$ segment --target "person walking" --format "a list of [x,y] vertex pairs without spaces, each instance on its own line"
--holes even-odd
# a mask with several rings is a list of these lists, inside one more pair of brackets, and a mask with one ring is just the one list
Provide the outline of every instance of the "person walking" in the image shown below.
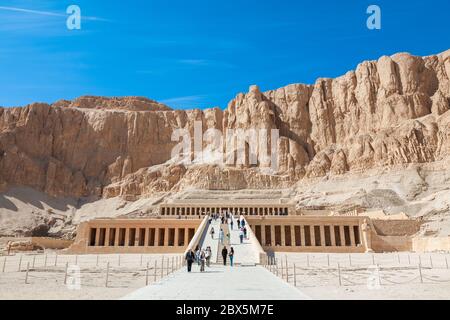
[[245,220],[243,217],[241,221],[241,226],[242,228],[245,227]]
[[247,228],[245,227],[243,228],[244,238],[247,239],[248,238],[247,235]]
[[195,255],[191,248],[187,253],[185,259],[187,263],[187,270],[190,274],[192,267],[192,265],[195,259]]
[[232,247],[231,246],[230,250],[229,254],[228,254],[230,258],[230,266],[233,267],[234,255],[234,248]]
[[239,232],[240,243],[243,244],[244,234],[243,228],[241,228]]
[[215,231],[213,227],[212,227],[210,232],[212,240],[213,238],[214,240],[214,237]]
[[223,229],[220,229],[219,236],[220,243],[223,245],[224,243],[224,233]]
[[200,266],[201,262],[200,259],[201,249],[200,251],[199,247],[195,253],[196,260],[198,265]]
[[206,254],[205,250],[201,250],[199,258],[200,262],[200,272],[204,272],[205,270]]
[[233,219],[231,216],[231,220],[230,224],[231,230],[233,230],[234,222],[233,223]]
[[206,264],[208,268],[210,267],[210,263],[212,252],[211,248],[209,245],[206,250]]
[[226,262],[228,253],[228,251],[225,245],[223,249],[222,249],[223,265],[226,266]]
[[228,244],[231,244],[231,236],[229,232],[228,232],[226,236],[228,241]]

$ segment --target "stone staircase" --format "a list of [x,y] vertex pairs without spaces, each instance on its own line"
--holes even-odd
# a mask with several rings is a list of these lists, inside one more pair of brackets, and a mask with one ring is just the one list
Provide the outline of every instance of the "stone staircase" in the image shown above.
[[[228,224],[221,224],[220,227],[224,232],[224,244],[221,244],[219,240],[219,242],[217,256],[217,264],[223,265],[223,262],[222,251],[225,245],[229,251],[230,247],[230,243],[226,235],[230,232]],[[229,265],[229,258],[227,258],[227,265]]]

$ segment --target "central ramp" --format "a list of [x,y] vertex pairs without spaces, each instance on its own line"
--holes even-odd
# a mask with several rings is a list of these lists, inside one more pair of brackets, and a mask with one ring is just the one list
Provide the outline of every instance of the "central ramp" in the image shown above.
[[188,273],[185,268],[176,272],[163,280],[147,287],[138,290],[122,298],[122,300],[309,300],[309,297],[296,288],[277,277],[261,266],[249,267],[234,267],[214,265],[203,273],[199,272],[198,266],[194,264],[192,273]]

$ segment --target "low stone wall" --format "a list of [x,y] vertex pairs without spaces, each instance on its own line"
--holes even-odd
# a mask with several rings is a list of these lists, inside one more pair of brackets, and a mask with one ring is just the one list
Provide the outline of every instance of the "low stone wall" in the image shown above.
[[[247,232],[248,234],[247,236],[250,242],[253,247],[254,251],[257,256],[257,259],[258,263],[262,263],[266,257],[266,253],[260,243],[253,231],[252,228],[247,228]],[[246,220],[244,216],[241,216],[241,219],[244,219],[247,226],[249,225],[248,221]]]
[[412,236],[420,231],[420,229],[422,222],[414,220],[382,220],[374,219],[371,220],[377,234],[381,236]]
[[187,252],[190,250],[195,250],[198,245],[203,242],[204,237],[206,236],[206,232],[209,226],[209,218],[205,217],[202,221],[195,234],[193,238],[190,242],[189,244],[184,252],[184,256],[186,256]]
[[372,233],[372,249],[378,253],[387,252],[412,251],[412,238],[408,236],[383,236]]
[[73,240],[67,240],[51,238],[43,237],[33,237],[32,236],[31,241],[34,245],[41,247],[45,249],[65,249],[69,247],[73,244]]
[[419,253],[426,252],[430,252],[441,251],[450,252],[450,237],[416,237],[412,239],[412,250]]

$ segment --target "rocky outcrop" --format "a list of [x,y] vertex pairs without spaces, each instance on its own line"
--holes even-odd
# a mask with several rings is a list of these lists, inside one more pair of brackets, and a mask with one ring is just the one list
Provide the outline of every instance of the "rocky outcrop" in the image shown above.
[[[204,110],[173,110],[162,104],[148,99],[135,97],[121,98],[82,97],[72,101],[59,101],[52,105],[34,104],[21,108],[0,108],[0,185],[3,189],[15,185],[31,187],[54,196],[85,196],[112,197],[124,195],[137,197],[193,187],[209,189],[279,188],[291,186],[300,180],[360,171],[378,167],[388,168],[395,165],[432,162],[450,157],[450,50],[440,54],[422,58],[403,53],[359,64],[355,70],[335,79],[318,79],[314,85],[296,84],[262,93],[257,86],[252,86],[247,94],[238,94],[223,111],[217,108]],[[278,154],[278,172],[267,172],[261,163],[236,165],[188,164],[171,161],[171,152],[176,143],[170,140],[174,130],[183,128],[194,134],[194,121],[202,121],[204,131],[213,128],[226,133],[226,129],[279,129]]]

